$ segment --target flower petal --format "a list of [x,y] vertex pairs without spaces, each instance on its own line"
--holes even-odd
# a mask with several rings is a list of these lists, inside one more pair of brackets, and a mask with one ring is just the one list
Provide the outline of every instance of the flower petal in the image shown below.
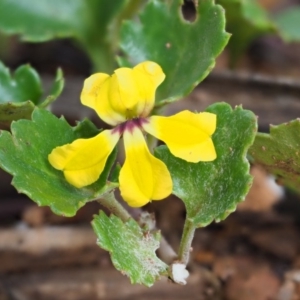
[[78,188],[84,187],[97,181],[105,166],[108,157],[114,148],[120,137],[118,133],[111,130],[103,130],[101,133],[94,137],[89,139],[80,139],[76,140],[70,144],[63,145],[52,150],[48,157],[50,164],[55,168],[64,172],[65,177],[68,182]]
[[137,116],[136,108],[138,101],[144,101],[140,97],[138,88],[137,83],[134,76],[133,70],[129,68],[120,68],[114,71],[115,75],[112,75],[112,79],[114,87],[111,91],[111,101],[112,105],[116,110],[125,114],[128,118]]
[[119,178],[121,195],[128,204],[133,207],[140,207],[152,200],[161,200],[169,195],[172,191],[172,182],[170,174],[165,164],[153,156],[149,151],[143,135],[139,128],[132,128],[131,132],[127,129],[124,133],[124,140],[126,156],[125,162],[120,172]]
[[102,73],[96,73],[87,78],[84,82],[83,91],[82,89],[81,96],[81,100],[82,104],[83,104],[94,109],[96,109],[96,100],[98,92],[104,82],[110,77],[108,74]]
[[94,109],[102,120],[111,125],[116,125],[121,123],[128,119],[136,117],[144,117],[149,114],[153,107],[155,99],[155,93],[156,89],[164,79],[165,76],[160,66],[154,62],[147,61],[137,65],[134,69],[127,68],[120,68],[116,70],[112,76],[102,73],[98,73],[91,76],[85,80],[83,89],[81,95],[81,103]]
[[108,74],[100,73],[96,73],[85,80],[83,88],[81,95],[81,103],[95,110],[101,119],[107,123],[111,125],[116,125],[126,120],[126,118],[112,107],[110,101],[110,96],[111,90],[115,90],[115,88],[112,84],[112,78]]
[[142,116],[143,117],[148,115],[152,109],[155,101],[155,93],[156,89],[164,79],[165,75],[159,65],[150,61],[146,61],[139,64],[132,69],[128,68],[121,68],[117,69],[112,77],[112,80],[117,83],[111,93],[111,104],[117,111],[122,112],[122,111],[126,114],[127,118]]
[[163,72],[162,68],[157,64],[150,61],[146,61],[139,64],[133,68],[134,76],[137,83],[141,99],[143,99],[138,108],[138,115],[142,117],[148,116],[152,109],[154,105],[155,101],[155,93],[158,86],[163,82],[165,78],[165,74]]
[[[165,75],[163,72],[162,68],[156,63],[151,61],[145,61],[135,66],[133,69],[135,72],[137,71],[144,74],[145,75],[151,80],[152,84],[156,88],[163,82],[166,76]],[[153,92],[149,90],[148,92],[151,94]]]
[[210,161],[214,160],[216,157],[216,153],[214,145],[210,136],[213,134],[216,128],[216,115],[211,113],[203,112],[205,113],[193,113],[187,110],[170,117],[165,117],[153,116],[148,119],[148,123],[143,124],[143,128],[149,133],[159,139],[165,142],[173,155],[189,162]]

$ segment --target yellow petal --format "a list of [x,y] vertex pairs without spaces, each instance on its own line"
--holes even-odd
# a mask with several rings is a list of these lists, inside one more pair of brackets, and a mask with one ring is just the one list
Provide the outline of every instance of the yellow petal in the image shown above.
[[111,106],[110,99],[110,91],[114,89],[111,85],[111,78],[109,75],[102,73],[96,73],[85,80],[83,88],[81,95],[81,103],[95,110],[101,119],[107,123],[111,125],[116,125],[126,120],[124,116],[117,111]]
[[111,130],[105,130],[93,138],[87,139],[79,139],[70,144],[63,145],[52,150],[48,157],[50,164],[55,168],[64,172],[65,177],[68,182],[78,188],[84,187],[93,183],[98,179],[104,168],[108,157],[114,148],[120,137],[118,133]]
[[137,65],[137,66],[132,69],[128,68],[121,68],[117,69],[112,77],[112,85],[115,87],[111,89],[110,99],[112,107],[121,114],[125,114],[127,118],[139,117],[139,116],[143,117],[148,115],[152,109],[155,101],[155,93],[156,89],[161,83],[164,80],[165,76],[160,66],[153,62],[147,61]]
[[145,74],[146,75],[151,79],[153,86],[157,87],[163,82],[165,78],[165,74],[164,74],[162,69],[157,63],[150,61],[145,61],[137,65],[132,69],[135,71],[137,71]]
[[216,129],[217,120],[217,116],[215,114],[206,112],[202,112],[202,113],[195,114],[197,115],[198,126],[209,135],[211,136],[215,131]]
[[163,72],[162,68],[157,64],[150,61],[146,61],[139,64],[133,68],[134,77],[138,86],[140,97],[143,101],[139,103],[138,109],[138,115],[142,117],[148,116],[152,109],[154,105],[155,101],[155,93],[158,86],[163,82],[165,78],[165,74]]
[[111,76],[103,84],[98,92],[96,104],[97,103],[96,110],[101,119],[107,123],[114,126],[121,123],[126,121],[126,115],[123,107],[117,108],[113,105],[117,102],[116,98],[120,100],[118,87],[116,83],[115,76]]
[[83,89],[81,93],[81,100],[82,104],[83,104],[94,109],[95,109],[96,105],[96,100],[98,92],[103,83],[110,77],[108,74],[100,73],[96,73],[87,78],[84,82]]
[[211,136],[214,132],[216,128],[216,115],[211,113],[203,112],[205,113],[193,113],[187,110],[170,117],[165,117],[153,116],[148,119],[148,123],[143,124],[143,128],[149,133],[159,139],[165,142],[173,155],[189,162],[210,161],[214,160],[216,156],[215,148],[211,138]]
[[112,80],[114,84],[114,89],[111,90],[111,97],[112,105],[117,111],[122,112],[128,117],[134,117],[138,116],[136,110],[137,103],[144,100],[140,98],[137,83],[134,76],[133,70],[129,68],[120,68],[115,71],[113,77],[112,75]]
[[116,125],[121,123],[128,119],[136,117],[144,117],[149,114],[153,107],[155,99],[155,93],[156,89],[164,79],[165,76],[160,66],[153,62],[148,61],[138,64],[134,69],[126,68],[120,68],[116,70],[112,76],[102,73],[98,73],[91,76],[85,80],[83,89],[81,95],[81,103],[94,109],[102,120],[111,125]]
[[133,207],[140,207],[152,200],[162,200],[170,194],[172,190],[172,182],[170,174],[165,164],[153,156],[149,151],[143,135],[140,129],[134,127],[131,131],[127,130],[124,133],[124,139],[126,158],[125,162],[121,170],[119,178],[121,195],[128,204]]

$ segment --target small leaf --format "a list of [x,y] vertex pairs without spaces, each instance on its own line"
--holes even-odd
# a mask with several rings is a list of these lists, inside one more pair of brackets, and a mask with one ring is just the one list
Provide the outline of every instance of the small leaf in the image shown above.
[[[80,137],[85,138],[95,135],[95,127],[86,121],[72,128],[64,119],[59,119],[46,110],[36,108],[33,113],[32,120],[21,120],[12,123],[11,128],[12,135],[6,131],[1,131],[0,138],[0,166],[14,177],[12,183],[19,192],[25,194],[39,205],[44,206],[50,206],[54,213],[69,216],[75,215],[77,210],[81,207],[88,201],[98,198],[104,193],[114,188],[114,185],[106,182],[108,176],[116,155],[116,150],[112,153],[103,172],[97,182],[84,188],[78,189],[71,185],[64,179],[63,172],[57,170],[52,167],[48,161],[48,156],[54,148],[71,142]],[[90,127],[90,133],[86,129]]]
[[277,126],[270,126],[270,134],[258,133],[252,146],[249,151],[249,153],[255,161],[253,162],[261,165],[277,177],[280,183],[293,189],[298,192],[300,192],[300,138],[300,120],[297,119]]
[[42,87],[40,78],[36,71],[28,65],[23,65],[16,70],[13,78],[8,70],[0,61],[0,127],[8,127],[13,120],[26,119],[30,119],[32,112],[37,104],[42,107],[45,107],[55,100],[61,94],[64,84],[64,80],[62,70],[58,69],[55,80],[51,89],[50,95],[41,103],[40,102],[42,94]]
[[114,215],[107,217],[104,212],[101,211],[99,215],[95,216],[92,225],[98,238],[97,242],[100,247],[110,252],[111,258],[114,265],[117,269],[128,276],[132,283],[136,283],[143,284],[149,287],[157,280],[162,273],[166,271],[167,265],[158,259],[155,252],[159,246],[160,235],[158,232],[153,234],[148,231],[145,231],[141,229],[135,220],[131,219],[124,223]]
[[185,204],[187,211],[187,218],[197,227],[204,227],[214,220],[219,221],[225,218],[236,209],[236,205],[244,199],[252,183],[252,178],[249,174],[249,164],[246,158],[246,154],[248,149],[253,142],[256,133],[257,125],[256,118],[252,112],[237,106],[233,111],[228,104],[222,103],[217,103],[210,106],[206,111],[217,114],[217,128],[212,138],[217,152],[217,159],[211,162],[190,163],[175,157],[171,154],[166,146],[161,146],[156,149],[156,156],[160,159],[165,162],[171,174],[173,181],[173,193],[181,199]]
[[114,166],[114,167],[110,175],[109,180],[112,182],[119,183],[119,175],[121,170],[121,166],[119,162]]
[[140,16],[140,23],[132,21],[128,21],[124,23],[121,33],[121,47],[128,56],[129,60],[133,65],[146,60],[150,60],[156,62],[161,65],[166,75],[166,79],[158,89],[156,99],[158,105],[174,101],[186,95],[201,81],[206,77],[215,64],[215,59],[221,52],[227,43],[229,36],[225,31],[225,18],[223,9],[219,6],[214,4],[214,0],[199,1],[197,12],[197,18],[195,22],[191,23],[184,20],[180,11],[182,2],[184,1],[179,0],[173,1],[168,5],[165,1],[153,0],[148,2]]
[[300,7],[298,6],[296,7],[292,7],[288,9],[287,9],[279,14],[274,18],[274,21],[277,26],[279,33],[283,39],[287,42],[299,42],[300,40]]
[[0,104],[0,128],[9,129],[9,127],[12,121],[22,119],[30,119],[32,113],[35,107],[35,105],[30,101],[25,101],[27,102],[17,103],[8,103]]
[[30,100],[35,104],[37,104],[42,94],[42,90],[41,83],[39,76],[35,70],[28,65],[24,65],[18,68],[15,72],[13,79],[10,75],[9,69],[7,68],[0,62],[0,83],[1,81],[0,90],[0,103],[6,103],[10,102],[17,103],[24,102]]
[[226,30],[233,34],[229,42],[228,47],[230,51],[230,57],[231,65],[234,65],[239,57],[245,52],[247,48],[254,39],[262,35],[269,33],[274,33],[276,30],[275,26],[265,10],[260,5],[257,0],[216,0],[217,3],[223,6],[226,12]]
[[46,107],[58,98],[58,96],[62,93],[64,86],[64,79],[62,70],[59,68],[57,71],[55,79],[50,90],[50,93],[43,102],[38,105],[43,108],[45,108]]
[[73,128],[75,139],[84,138],[90,138],[95,136],[100,133],[99,129],[88,119],[83,120],[85,121],[79,122],[78,122],[76,127]]

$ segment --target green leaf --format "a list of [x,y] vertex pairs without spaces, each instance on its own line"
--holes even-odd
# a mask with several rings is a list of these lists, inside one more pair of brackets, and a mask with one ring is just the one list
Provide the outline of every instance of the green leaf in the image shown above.
[[226,14],[226,30],[232,34],[228,47],[230,51],[230,57],[231,65],[234,65],[239,57],[244,53],[251,42],[256,38],[262,35],[275,32],[276,30],[275,26],[269,17],[266,11],[260,5],[257,0],[217,0],[216,2],[224,7]]
[[42,95],[42,91],[41,82],[39,76],[35,70],[28,65],[24,65],[19,67],[15,72],[14,77],[11,76],[8,68],[6,68],[0,61],[0,104],[11,102],[17,103],[24,102],[30,99],[36,105]]
[[31,0],[24,0],[20,1],[16,0],[1,0],[0,5],[0,29],[8,34],[20,34],[23,40],[37,42],[46,41],[55,38],[59,38],[75,36],[88,24],[87,5],[81,0],[63,1],[65,0],[50,0],[52,1],[42,0],[37,1]]
[[62,92],[64,87],[64,79],[62,69],[58,68],[55,79],[53,83],[49,93],[50,93],[43,102],[39,104],[39,107],[45,108],[46,107],[50,104],[57,99]]
[[48,161],[48,156],[55,147],[69,143],[79,138],[85,138],[93,136],[98,132],[91,122],[85,121],[73,128],[63,119],[59,119],[46,110],[36,108],[33,113],[32,120],[20,120],[11,124],[11,134],[6,131],[1,131],[0,138],[0,167],[14,176],[12,183],[19,192],[25,194],[39,205],[44,206],[49,206],[54,213],[66,216],[71,216],[75,215],[77,210],[81,207],[88,201],[101,197],[102,194],[114,188],[114,185],[106,182],[108,176],[116,155],[115,150],[111,155],[103,172],[97,182],[84,188],[78,189],[71,185],[64,179],[63,172],[57,170],[52,167]]
[[252,157],[255,163],[259,164],[266,168],[269,172],[275,175],[280,183],[293,189],[296,191],[300,192],[300,138],[300,120],[297,119],[277,126],[270,126],[270,134],[258,133],[252,146],[249,151],[249,153]]
[[187,218],[197,227],[204,227],[214,220],[219,221],[225,218],[236,209],[236,205],[245,198],[252,183],[252,178],[249,174],[249,164],[246,158],[246,154],[248,149],[253,142],[257,128],[256,116],[250,111],[237,107],[233,111],[228,104],[222,103],[217,103],[210,106],[206,111],[217,114],[217,128],[212,138],[217,152],[217,159],[211,162],[190,163],[175,157],[171,154],[166,146],[157,147],[156,156],[160,159],[165,162],[171,174],[173,181],[173,193],[181,199],[185,204],[187,211]]
[[24,65],[20,67],[15,71],[14,76],[11,76],[9,70],[0,61],[0,127],[8,127],[13,120],[26,119],[30,119],[32,112],[37,104],[42,107],[47,106],[57,98],[63,90],[64,80],[62,71],[58,69],[55,79],[50,92],[50,94],[41,104],[42,88],[41,81],[36,71],[28,65]]
[[128,276],[132,283],[136,283],[143,284],[149,287],[157,280],[162,273],[166,271],[167,265],[157,258],[155,251],[159,246],[160,234],[159,232],[153,233],[141,229],[135,220],[131,219],[124,223],[114,215],[107,217],[104,212],[101,211],[99,215],[95,216],[92,225],[98,238],[97,242],[100,247],[110,252],[111,258],[114,265],[117,269]]
[[15,120],[24,119],[30,119],[32,113],[35,107],[35,105],[30,101],[25,101],[27,102],[17,103],[6,103],[0,104],[0,129],[9,129],[11,122]]
[[119,175],[121,170],[121,166],[119,162],[118,161],[112,170],[109,178],[109,180],[112,182],[119,183]]
[[96,68],[102,71],[111,72],[114,66],[114,51],[118,42],[118,36],[120,21],[112,22],[132,0],[119,0],[115,1],[107,0],[26,0],[0,0],[0,30],[7,34],[11,35],[16,34],[20,35],[22,40],[33,42],[42,42],[57,38],[73,38],[80,42],[81,46],[87,51]]
[[274,19],[274,21],[277,26],[279,33],[283,39],[287,42],[299,42],[300,40],[300,7],[298,6],[296,7],[292,7],[288,9],[277,15]]
[[153,0],[146,5],[144,10],[140,16],[140,23],[132,21],[126,21],[122,27],[121,36],[121,47],[128,56],[128,58],[133,65],[146,60],[150,60],[156,62],[161,65],[166,75],[166,79],[158,89],[156,99],[158,105],[174,101],[186,95],[201,81],[205,78],[214,66],[216,57],[220,54],[229,39],[229,35],[225,31],[225,18],[223,9],[219,6],[214,4],[213,0],[200,1],[197,10],[197,18],[195,22],[191,23],[183,19],[181,12],[181,0],[171,1],[170,6],[163,1]]

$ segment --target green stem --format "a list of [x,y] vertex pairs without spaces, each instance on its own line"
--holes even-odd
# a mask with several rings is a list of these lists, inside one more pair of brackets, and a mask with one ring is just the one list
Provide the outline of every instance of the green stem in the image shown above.
[[[97,200],[101,205],[107,208],[110,212],[114,214],[118,217],[124,222],[126,222],[129,218],[133,218],[132,217],[124,207],[115,199],[114,192],[112,191],[105,194],[101,198]],[[161,240],[160,254],[164,257],[165,262],[170,263],[174,260],[177,256],[175,252],[171,246],[168,243],[162,235]],[[141,226],[140,222],[139,225]]]
[[[116,23],[114,27],[114,36],[119,36],[120,34],[122,24],[124,20],[128,20],[131,19],[141,10],[142,6],[146,4],[146,2],[145,1],[137,0],[130,0],[127,4],[123,9],[116,19]],[[117,41],[117,39],[114,40]]]
[[87,53],[91,60],[93,65],[93,72],[104,72],[110,74],[112,73],[116,66],[115,55],[111,45],[107,42],[103,41],[103,42],[99,41],[98,43],[94,42],[96,43],[83,44],[84,49]]
[[179,261],[186,265],[188,264],[191,247],[192,242],[194,235],[196,227],[194,225],[188,218],[187,220],[186,218],[184,227],[180,245],[179,249],[178,256]]
[[106,194],[105,194],[98,200],[97,201],[118,217],[124,222],[126,222],[131,216],[127,211],[116,199],[113,191]]

